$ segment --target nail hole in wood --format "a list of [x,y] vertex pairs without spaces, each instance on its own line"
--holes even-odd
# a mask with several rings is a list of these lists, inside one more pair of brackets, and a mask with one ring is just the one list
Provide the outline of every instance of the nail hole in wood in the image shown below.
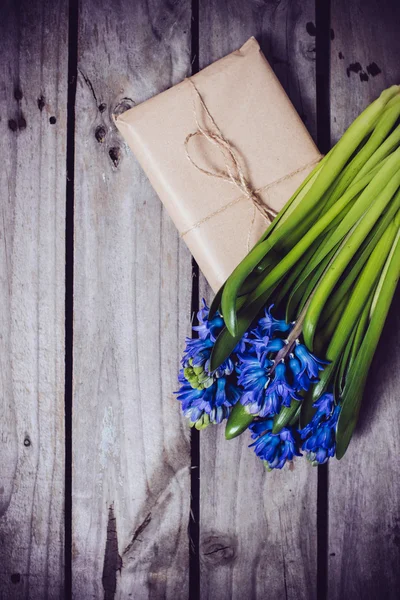
[[42,111],[45,105],[45,99],[43,95],[39,95],[41,96],[37,99],[37,105],[40,111]]
[[50,124],[56,124],[56,117],[52,116],[49,119]]
[[106,135],[106,131],[104,127],[105,126],[100,125],[96,128],[95,132],[95,136],[96,140],[100,143],[103,143],[105,139]]
[[312,22],[307,22],[306,25],[306,30],[309,35],[313,37],[317,36],[316,35],[316,27],[314,23]]
[[10,119],[8,122],[8,126],[11,131],[15,132],[18,128],[17,122],[13,119]]
[[120,148],[118,147],[111,147],[109,151],[109,155],[115,167],[118,167],[118,165],[120,161],[120,153],[121,155]]
[[30,441],[29,437],[25,437],[24,441],[24,445],[25,447],[29,447],[31,445],[31,441]]
[[367,73],[373,77],[374,77],[381,73],[382,72],[378,65],[374,62],[372,62],[366,67]]

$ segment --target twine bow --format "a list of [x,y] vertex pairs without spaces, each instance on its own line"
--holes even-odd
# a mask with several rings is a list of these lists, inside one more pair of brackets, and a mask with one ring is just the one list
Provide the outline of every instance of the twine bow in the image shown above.
[[[257,209],[270,225],[277,213],[273,208],[262,202],[256,191],[251,186],[246,178],[238,156],[231,143],[226,140],[207,107],[201,95],[193,81],[190,79],[186,79],[192,87],[215,131],[204,129],[201,125],[198,118],[195,102],[193,99],[193,112],[197,127],[197,131],[189,134],[184,141],[185,146],[186,156],[196,169],[208,176],[221,179],[234,185],[253,203],[254,211],[251,225],[248,234],[247,245],[247,249],[250,250],[250,238],[256,215]],[[198,165],[191,156],[189,150],[189,141],[197,135],[201,135],[218,149],[224,158],[225,166],[225,172],[213,172]],[[206,217],[195,225],[198,226],[205,222],[214,215],[214,213]]]

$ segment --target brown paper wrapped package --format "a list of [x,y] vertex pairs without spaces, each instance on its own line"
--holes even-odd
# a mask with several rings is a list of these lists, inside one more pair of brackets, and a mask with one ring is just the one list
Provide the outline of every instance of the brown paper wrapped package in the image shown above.
[[193,136],[185,146],[187,136],[198,131],[198,126],[214,133],[215,128],[201,102],[202,98],[216,125],[237,156],[244,176],[263,203],[279,211],[319,160],[320,154],[260,49],[256,39],[250,38],[241,49],[212,64],[191,78],[195,86],[187,80],[116,117],[116,124],[139,161],[182,236],[214,291],[218,289],[266,229],[268,221],[254,206],[252,200],[235,185],[223,179],[206,175],[188,160],[187,152],[199,167],[217,174],[226,173],[226,163],[219,148],[200,135]]

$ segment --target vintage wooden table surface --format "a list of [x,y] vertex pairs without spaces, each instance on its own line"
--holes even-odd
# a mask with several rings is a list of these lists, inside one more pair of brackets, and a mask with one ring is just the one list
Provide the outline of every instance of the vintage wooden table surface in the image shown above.
[[318,470],[302,461],[291,471],[268,473],[248,448],[248,436],[225,443],[222,427],[190,435],[173,395],[180,353],[200,296],[210,297],[209,290],[147,180],[112,122],[111,113],[129,108],[233,50],[254,34],[321,150],[326,151],[358,113],[388,85],[400,82],[400,3],[387,0],[284,0],[113,0],[2,0],[0,7],[0,143],[1,147],[0,292],[1,435],[0,440],[0,599],[186,599],[303,599],[326,598],[330,600],[398,598],[400,535],[400,321],[398,292],[374,362],[361,422],[345,459]]

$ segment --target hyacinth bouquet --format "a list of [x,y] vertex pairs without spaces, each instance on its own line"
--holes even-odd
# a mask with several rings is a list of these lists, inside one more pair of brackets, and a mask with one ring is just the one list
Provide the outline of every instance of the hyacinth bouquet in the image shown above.
[[295,457],[305,455],[313,465],[324,464],[331,457],[341,458],[346,451],[358,418],[368,372],[396,287],[400,272],[400,86],[391,86],[357,118],[339,141],[306,179],[243,261],[238,266],[216,295],[209,309],[203,300],[193,338],[187,340],[179,378],[181,386],[176,395],[191,426],[201,429],[226,420],[226,439],[232,439],[249,428],[254,451],[269,469],[281,468]]

